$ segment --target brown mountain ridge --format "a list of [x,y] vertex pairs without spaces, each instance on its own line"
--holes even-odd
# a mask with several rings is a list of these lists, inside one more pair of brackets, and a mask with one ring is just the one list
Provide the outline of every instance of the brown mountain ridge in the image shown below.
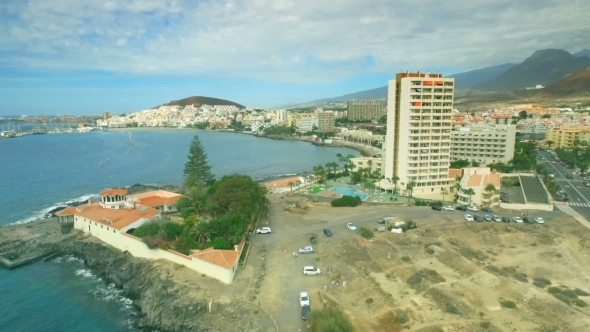
[[[173,100],[168,103],[159,106],[162,106],[184,106],[193,105],[197,106],[208,105],[218,105],[235,106],[242,109],[247,108],[240,104],[227,100],[216,98],[200,96],[192,96],[186,98],[177,100]],[[160,107],[158,106],[154,108]]]

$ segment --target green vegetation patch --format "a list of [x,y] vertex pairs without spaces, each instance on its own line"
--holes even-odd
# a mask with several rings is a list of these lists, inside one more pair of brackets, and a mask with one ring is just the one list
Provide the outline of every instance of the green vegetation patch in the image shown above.
[[484,261],[488,259],[488,257],[483,251],[479,250],[474,250],[468,247],[462,247],[460,250],[461,255],[469,259],[475,259],[479,261]]
[[362,204],[360,197],[356,196],[349,196],[345,195],[340,198],[331,201],[331,206],[334,207],[355,207]]
[[350,321],[346,315],[340,309],[330,306],[320,310],[312,310],[309,319],[310,327],[309,331],[314,332],[330,332],[334,331],[343,332],[355,332]]
[[541,277],[536,277],[534,278],[533,279],[533,285],[534,285],[539,288],[544,288],[551,285],[552,284],[551,281],[545,278]]
[[366,239],[370,239],[374,237],[374,235],[373,231],[369,229],[364,227],[360,227],[358,232],[362,237]]
[[514,309],[516,308],[516,303],[513,301],[506,300],[504,301],[500,301],[500,304],[503,308]]
[[416,290],[420,291],[425,289],[429,287],[434,284],[446,282],[446,279],[439,274],[434,270],[427,269],[423,269],[418,271],[409,277],[407,281],[410,287]]

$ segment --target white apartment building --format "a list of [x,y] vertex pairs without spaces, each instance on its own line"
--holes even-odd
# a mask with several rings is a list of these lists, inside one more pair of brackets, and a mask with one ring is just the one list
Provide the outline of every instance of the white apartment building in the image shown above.
[[297,120],[297,132],[305,133],[313,130],[313,127],[316,123],[315,118],[311,117],[304,117]]
[[414,182],[413,195],[419,197],[438,196],[443,188],[450,190],[453,180],[449,178],[450,154],[453,102],[454,94],[454,78],[443,78],[441,74],[419,73],[400,73],[396,75],[396,79],[389,81],[388,91],[387,130],[385,145],[385,179],[380,182],[378,186],[388,190],[393,186],[392,180],[396,175],[399,179],[398,188],[407,193],[407,187],[409,183]]
[[452,140],[451,145],[451,161],[458,160],[478,161],[481,164],[502,163],[506,164],[513,159],[516,133],[516,127],[511,125],[491,125],[483,123],[479,123],[468,126],[456,126],[451,133]]
[[280,124],[283,124],[287,122],[287,112],[285,109],[281,109],[276,111],[276,122]]
[[521,120],[517,124],[518,128],[519,126],[518,132],[526,134],[542,134],[547,132],[552,126],[552,122],[545,120],[541,121],[534,119]]

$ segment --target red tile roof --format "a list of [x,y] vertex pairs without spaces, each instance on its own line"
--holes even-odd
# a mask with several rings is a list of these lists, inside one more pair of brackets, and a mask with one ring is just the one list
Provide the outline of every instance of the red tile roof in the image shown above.
[[172,205],[174,204],[184,196],[181,195],[176,195],[178,196],[169,197],[153,196],[142,198],[139,199],[139,200],[141,204],[146,206],[153,207],[163,205]]
[[191,256],[222,267],[227,268],[232,268],[239,257],[239,255],[245,243],[245,240],[243,240],[238,246],[237,250],[217,250],[212,248],[208,248],[202,251],[192,253]]
[[157,218],[161,213],[159,210],[144,206],[138,206],[137,208],[129,209],[116,209],[104,208],[100,202],[96,202],[89,204],[85,204],[75,207],[69,207],[55,213],[58,216],[64,216],[73,215],[85,218],[104,225],[120,230],[141,219],[146,219]]
[[123,188],[114,188],[112,189],[104,190],[99,193],[101,197],[102,196],[107,196],[126,195],[128,192],[128,190]]

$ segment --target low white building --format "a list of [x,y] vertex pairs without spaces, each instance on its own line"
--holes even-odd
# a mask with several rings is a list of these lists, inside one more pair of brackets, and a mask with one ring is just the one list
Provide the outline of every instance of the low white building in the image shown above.
[[[458,198],[457,203],[462,205],[483,206],[490,207],[499,206],[500,202],[500,197],[501,179],[500,174],[487,167],[471,167],[462,169],[461,189],[458,192]],[[494,191],[485,190],[489,185],[493,185],[495,189]],[[470,188],[473,191],[470,196]]]
[[310,132],[313,130],[314,125],[316,125],[316,120],[312,117],[304,117],[297,120],[297,132],[303,133]]
[[[211,248],[200,251],[192,251],[190,255],[185,255],[169,249],[151,249],[139,238],[132,235],[136,228],[148,222],[160,220],[163,211],[170,211],[174,201],[180,198],[177,194],[164,191],[156,191],[142,194],[128,195],[127,189],[116,188],[100,192],[101,202],[90,202],[74,207],[69,207],[57,212],[58,222],[62,225],[71,225],[75,228],[93,236],[109,245],[123,251],[127,251],[136,257],[151,259],[164,259],[179,264],[227,284],[232,282],[245,241],[244,240],[232,250],[218,250]],[[162,211],[144,204],[162,207]]]

